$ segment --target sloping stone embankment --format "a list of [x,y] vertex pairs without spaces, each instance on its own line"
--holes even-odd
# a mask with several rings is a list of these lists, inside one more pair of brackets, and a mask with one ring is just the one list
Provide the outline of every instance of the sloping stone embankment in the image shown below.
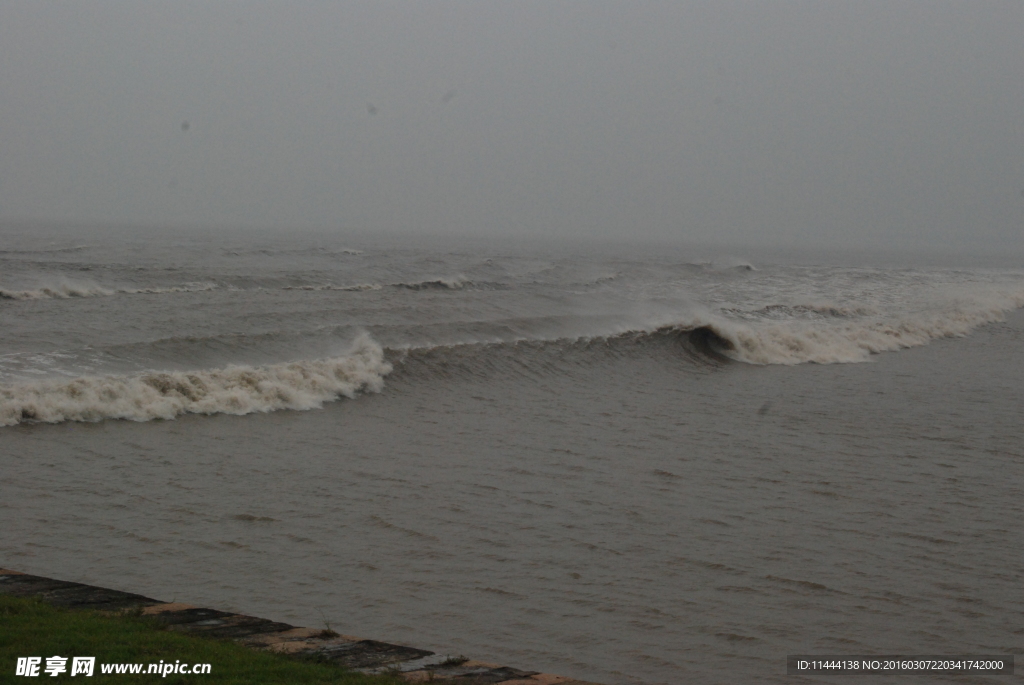
[[135,594],[0,569],[0,594],[40,598],[53,605],[75,609],[88,609],[109,612],[140,611],[144,614],[156,616],[172,630],[215,639],[230,639],[254,648],[331,661],[348,668],[367,672],[396,671],[409,682],[447,682],[460,685],[597,685],[564,677],[441,655],[428,651],[314,629],[304,628],[260,618],[177,603],[169,603]]

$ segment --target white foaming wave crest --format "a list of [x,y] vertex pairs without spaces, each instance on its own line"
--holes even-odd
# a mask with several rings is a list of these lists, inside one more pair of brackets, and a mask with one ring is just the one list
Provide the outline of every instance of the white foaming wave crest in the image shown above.
[[342,286],[327,283],[329,284],[291,286],[282,287],[285,290],[323,291],[357,291],[380,290],[384,287],[380,284],[366,283]]
[[[417,291],[435,289],[446,290],[460,290],[475,285],[473,281],[463,276],[454,276],[429,279],[421,281],[402,282],[388,283],[388,287]],[[366,283],[350,285],[337,285],[329,283],[323,284],[312,284],[284,286],[283,290],[324,291],[356,291],[381,290],[385,285],[374,283]]]
[[49,298],[56,299],[64,299],[76,297],[96,297],[113,295],[116,291],[96,285],[67,282],[52,286],[47,286],[29,290],[14,290],[0,289],[0,299],[25,300],[45,299]]
[[[469,332],[441,341],[434,335],[423,341],[389,345],[390,350],[404,353],[483,345],[513,345],[523,342],[554,343],[609,340],[621,337],[642,338],[670,331],[685,333],[709,331],[715,335],[699,343],[716,356],[723,356],[740,362],[759,365],[795,365],[805,363],[855,363],[868,361],[872,354],[925,345],[935,339],[965,336],[980,325],[1004,320],[1007,312],[1024,307],[1024,291],[1016,293],[993,293],[922,311],[884,314],[873,307],[818,302],[812,305],[784,306],[791,314],[806,311],[824,312],[827,316],[810,319],[804,318],[739,320],[714,313],[698,305],[692,305],[689,312],[651,312],[611,322],[605,320],[577,323],[576,330],[536,330],[509,335],[504,325],[488,334],[481,330]],[[725,309],[720,311],[745,313],[740,310]]]
[[129,376],[80,377],[72,381],[42,381],[0,388],[0,426],[10,426],[26,421],[53,423],[68,421],[96,422],[105,419],[128,419],[138,421],[174,418],[185,413],[241,415],[285,409],[310,410],[341,397],[353,398],[360,392],[379,392],[392,368],[385,360],[383,349],[365,332],[356,338],[348,351],[338,357],[259,366],[228,366],[224,368],[189,372],[150,372]]
[[981,325],[1005,320],[1007,312],[1024,307],[1024,293],[1000,293],[981,299],[967,300],[938,311],[902,315],[894,319],[876,318],[824,325],[807,322],[789,322],[782,324],[745,325],[716,318],[705,324],[733,348],[722,353],[739,361],[756,364],[851,363],[867,361],[871,354],[921,346],[937,339],[964,336]]
[[421,290],[435,288],[444,288],[452,290],[459,290],[464,288],[473,284],[473,281],[460,274],[461,275],[448,276],[428,279],[420,281],[408,282],[399,282],[391,284],[394,287],[415,290]]
[[194,283],[187,283],[180,286],[143,288],[125,289],[120,289],[116,291],[117,293],[132,294],[155,294],[176,293],[199,292],[204,292],[218,289],[218,285],[214,283],[208,283],[196,282]]
[[219,288],[215,283],[187,283],[179,286],[139,288],[124,288],[112,289],[93,284],[85,284],[68,281],[60,284],[27,290],[16,290],[0,289],[0,299],[22,300],[83,298],[92,297],[104,297],[119,294],[155,294],[197,292],[209,291]]

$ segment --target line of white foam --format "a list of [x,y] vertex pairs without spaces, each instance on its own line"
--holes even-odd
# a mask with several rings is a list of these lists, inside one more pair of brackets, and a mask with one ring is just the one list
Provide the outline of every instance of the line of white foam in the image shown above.
[[873,354],[924,345],[936,339],[965,336],[980,325],[1004,320],[1007,312],[1024,307],[1024,293],[991,294],[985,301],[968,301],[936,311],[902,315],[896,319],[874,317],[853,321],[761,323],[751,325],[717,319],[708,323],[715,332],[735,347],[726,354],[740,361],[757,364],[846,363],[865,361]]
[[83,298],[92,297],[104,297],[119,294],[153,294],[195,292],[207,291],[217,289],[217,285],[213,283],[189,283],[179,286],[140,288],[129,288],[111,289],[93,284],[85,284],[70,282],[66,282],[56,285],[27,290],[16,290],[0,289],[0,299],[22,300]]
[[64,421],[96,421],[113,418],[134,420],[171,419],[186,413],[216,414],[221,413],[240,415],[284,409],[303,410],[317,408],[342,396],[352,398],[362,391],[379,392],[392,366],[384,360],[383,349],[364,333],[356,339],[349,350],[340,357],[258,366],[229,366],[225,368],[190,372],[147,373],[131,376],[109,376],[81,377],[71,381],[41,381],[0,388],[0,426],[10,426],[26,421],[57,423]]

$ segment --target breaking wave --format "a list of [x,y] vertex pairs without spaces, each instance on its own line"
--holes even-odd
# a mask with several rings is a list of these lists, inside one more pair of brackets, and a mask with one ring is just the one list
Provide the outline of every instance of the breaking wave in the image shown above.
[[128,294],[161,294],[169,293],[202,292],[215,290],[220,287],[214,283],[187,283],[180,286],[143,288],[127,289],[119,289],[114,292]]
[[412,290],[443,289],[448,289],[455,290],[462,289],[469,285],[473,282],[461,277],[449,277],[415,282],[401,282],[390,284],[394,287]]
[[879,310],[865,306],[844,306],[828,304],[796,305],[773,304],[754,310],[747,310],[735,308],[726,308],[722,311],[734,316],[747,319],[761,319],[768,318],[779,319],[808,318],[852,318],[879,314]]
[[[462,372],[491,378],[496,371],[518,373],[540,380],[548,373],[575,369],[588,374],[604,363],[612,363],[623,356],[690,361],[698,367],[733,362],[753,364],[849,363],[866,361],[874,354],[924,345],[936,339],[965,336],[980,325],[1001,321],[1009,311],[1024,307],[1024,293],[991,296],[986,300],[966,300],[955,306],[885,317],[857,307],[843,309],[824,304],[805,308],[825,315],[819,318],[747,320],[706,312],[670,320],[652,321],[650,326],[624,327],[608,334],[534,336],[418,344],[397,344],[386,350],[366,333],[361,333],[341,356],[258,366],[240,365],[186,372],[150,372],[20,382],[0,387],[0,427],[27,422],[97,421],[115,418],[139,421],[170,419],[185,413],[238,415],[287,409],[309,410],[342,397],[354,397],[361,392],[380,392],[386,375],[397,365],[404,375],[443,379]],[[378,331],[388,338],[401,337],[398,329]],[[250,340],[243,348],[262,345]]]
[[354,398],[359,392],[378,392],[383,388],[384,378],[393,368],[384,358],[383,349],[364,333],[358,337],[347,352],[338,357],[259,366],[228,366],[224,368],[189,372],[150,372],[129,376],[81,377],[71,381],[56,380],[27,383],[0,388],[0,426],[10,426],[25,422],[99,421],[105,419],[128,419],[138,421],[174,418],[185,413],[241,415],[285,409],[309,410],[342,397]]
[[[15,300],[62,299],[77,298],[104,297],[120,294],[159,294],[201,292],[215,290],[222,287],[215,283],[189,283],[170,287],[110,288],[88,283],[77,283],[69,281],[60,284],[20,290],[0,288],[0,299]],[[292,285],[283,286],[282,290],[321,291],[347,291],[352,292],[380,290],[386,287],[416,291],[439,290],[497,290],[508,289],[509,285],[492,282],[478,282],[458,276],[417,281],[381,284],[377,283],[361,283],[346,285],[338,285],[331,283]]]
[[492,282],[477,282],[461,276],[454,276],[420,281],[400,282],[383,284],[375,283],[367,283],[348,285],[337,285],[329,283],[321,284],[289,285],[282,289],[287,290],[326,291],[356,291],[379,290],[385,287],[416,291],[433,290],[493,290],[506,289],[510,286],[505,284]]
[[283,290],[326,291],[324,290],[337,291],[356,291],[379,290],[383,287],[378,284],[364,283],[360,284],[341,286],[330,284],[323,284],[290,286],[285,286]]
[[493,282],[482,282],[474,281],[463,276],[453,276],[419,281],[390,283],[391,287],[416,291],[421,290],[461,290],[466,289],[489,290],[507,289],[509,285]]
[[20,300],[51,299],[62,299],[78,297],[97,297],[113,295],[116,291],[94,285],[84,285],[68,283],[29,290],[14,290],[0,289],[0,299]]
[[[767,317],[750,320],[740,320],[710,313],[699,314],[669,322],[653,322],[651,326],[618,331],[612,334],[544,339],[519,338],[503,342],[472,342],[418,348],[415,354],[448,350],[457,357],[456,349],[469,347],[504,348],[550,347],[569,351],[598,343],[616,346],[625,342],[631,346],[660,344],[670,337],[680,341],[687,351],[714,362],[733,361],[759,365],[777,365],[855,363],[868,361],[871,355],[925,345],[936,339],[965,336],[981,325],[1005,320],[1006,313],[1024,306],[1023,294],[993,297],[987,302],[965,302],[939,311],[905,314],[897,318],[885,318],[868,307],[841,307],[833,305],[794,306],[786,308],[791,315],[813,313],[813,317],[797,317],[782,321]],[[774,306],[757,311],[774,311]]]
[[850,363],[867,361],[870,355],[925,345],[936,339],[965,336],[979,326],[1005,320],[1005,315],[1010,311],[1024,307],[1024,294],[994,296],[986,302],[970,301],[938,311],[902,315],[894,319],[870,315],[873,310],[866,308],[846,308],[819,306],[803,308],[832,320],[818,321],[791,320],[784,323],[759,323],[755,325],[725,320],[708,321],[707,325],[727,346],[726,355],[736,360],[755,364]]
[[26,290],[16,290],[0,289],[0,299],[21,300],[56,299],[99,297],[111,296],[117,294],[156,294],[210,291],[219,288],[215,283],[187,283],[179,286],[139,288],[120,288],[114,289],[106,288],[93,284],[82,284],[70,282],[66,282],[58,285],[48,286]]

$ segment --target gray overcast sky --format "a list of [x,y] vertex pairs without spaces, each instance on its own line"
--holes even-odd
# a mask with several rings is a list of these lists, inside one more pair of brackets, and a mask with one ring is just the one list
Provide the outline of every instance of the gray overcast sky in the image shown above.
[[764,244],[1024,250],[1024,1],[854,1],[484,2],[54,2],[1,0],[0,5],[0,219],[180,225],[243,225],[494,234],[580,235]]

